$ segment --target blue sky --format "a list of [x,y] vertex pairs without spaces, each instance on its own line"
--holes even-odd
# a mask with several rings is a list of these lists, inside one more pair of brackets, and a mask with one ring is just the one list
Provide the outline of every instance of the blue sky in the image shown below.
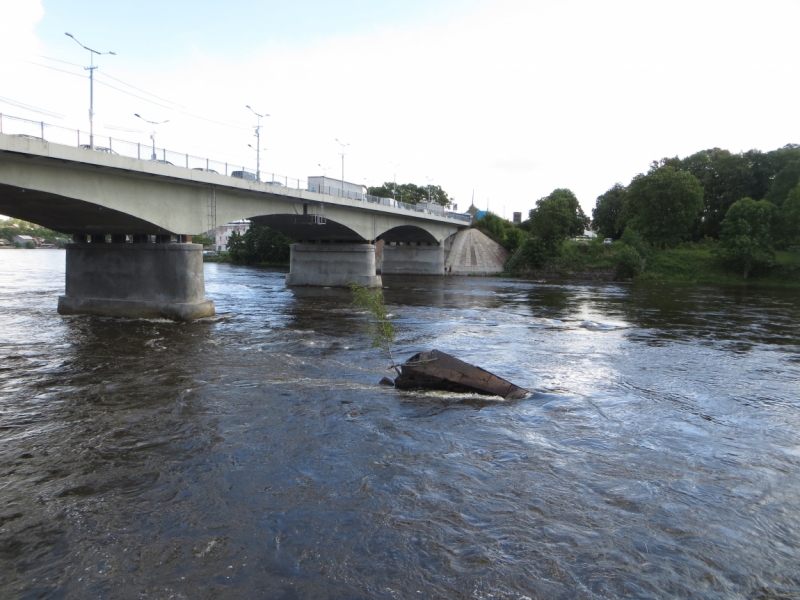
[[[370,185],[388,181],[440,184],[464,208],[474,196],[476,204],[510,218],[513,211],[528,212],[539,198],[562,186],[573,190],[588,213],[599,196],[617,182],[625,184],[659,158],[713,148],[769,150],[800,141],[800,113],[797,109],[796,36],[800,7],[798,0],[672,0],[669,4],[628,0],[455,0],[390,2],[343,0],[292,2],[96,2],[85,0],[0,0],[0,112],[38,120],[44,116],[19,108],[20,102],[57,114],[54,124],[87,130],[88,82],[81,67],[89,55],[63,34],[67,30],[95,50],[114,50],[118,55],[101,57],[95,94],[96,132],[147,145],[150,131],[133,113],[169,123],[157,128],[158,143],[176,151],[254,166],[252,126],[256,123],[246,104],[271,115],[263,125],[261,169],[296,178],[320,174],[320,163],[331,175],[341,168],[337,138],[349,143],[346,159],[347,180]],[[169,101],[164,102],[120,84],[117,79]]]
[[59,38],[65,30],[98,46],[97,50],[110,48],[132,61],[178,63],[191,54],[193,48],[199,48],[222,59],[236,61],[272,45],[303,47],[334,37],[358,36],[368,33],[412,28],[439,23],[488,2],[484,0],[412,0],[394,1],[344,0],[262,1],[232,0],[225,2],[198,0],[187,2],[144,0],[133,2],[115,2],[92,0],[43,0],[45,14],[35,31],[53,50],[67,51],[65,41]]

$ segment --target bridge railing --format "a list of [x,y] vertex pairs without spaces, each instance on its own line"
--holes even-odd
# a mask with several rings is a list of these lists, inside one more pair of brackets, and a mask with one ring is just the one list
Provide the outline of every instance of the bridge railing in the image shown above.
[[[151,160],[189,169],[200,170],[256,181],[256,170],[250,165],[224,162],[173,151],[152,144],[132,142],[94,133],[93,142],[95,151],[144,160]],[[287,188],[312,191],[327,195],[381,205],[403,210],[425,213],[470,222],[471,216],[447,211],[444,207],[430,206],[422,206],[401,202],[391,198],[385,198],[329,186],[310,186],[307,178],[294,178],[266,171],[261,171],[259,181]],[[86,149],[90,152],[90,136],[88,132],[12,116],[0,113],[0,134],[5,134],[38,139],[58,144]]]

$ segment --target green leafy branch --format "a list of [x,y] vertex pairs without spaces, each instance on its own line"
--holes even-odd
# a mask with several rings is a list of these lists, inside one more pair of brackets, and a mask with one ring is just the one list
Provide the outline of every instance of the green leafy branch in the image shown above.
[[368,312],[372,317],[369,327],[369,331],[373,338],[373,346],[386,351],[391,361],[391,366],[399,376],[401,372],[393,357],[392,348],[395,337],[395,328],[390,319],[381,289],[370,289],[352,282],[348,287],[354,295],[354,305]]

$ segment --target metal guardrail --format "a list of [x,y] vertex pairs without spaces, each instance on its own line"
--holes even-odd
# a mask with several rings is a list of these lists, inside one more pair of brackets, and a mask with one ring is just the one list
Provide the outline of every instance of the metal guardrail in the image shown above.
[[[152,160],[189,169],[201,170],[226,175],[244,171],[256,176],[256,169],[240,164],[213,160],[184,153],[180,153],[153,145],[143,144],[95,134],[94,139],[94,150],[141,160]],[[68,146],[90,149],[90,137],[87,132],[7,115],[0,113],[0,134],[22,136]],[[470,215],[456,213],[435,207],[429,208],[385,198],[345,190],[329,186],[323,186],[318,193],[411,211],[424,213],[467,222],[471,220]],[[287,188],[300,189],[311,191],[307,178],[293,178],[279,174],[262,171],[262,182],[279,185]]]

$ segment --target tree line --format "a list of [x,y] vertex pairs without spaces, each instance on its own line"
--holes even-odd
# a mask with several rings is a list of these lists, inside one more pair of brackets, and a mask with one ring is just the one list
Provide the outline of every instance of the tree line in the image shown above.
[[[686,242],[701,242],[711,247],[721,263],[747,277],[753,271],[767,268],[773,264],[776,250],[800,249],[800,145],[791,144],[769,152],[754,150],[737,154],[717,148],[701,151],[682,159],[675,157],[652,162],[648,172],[635,176],[628,185],[618,183],[598,197],[591,219],[584,213],[570,189],[558,189],[538,200],[525,221],[516,226],[492,213],[485,214],[477,223],[477,227],[513,253],[514,269],[538,269],[557,262],[570,248],[563,243],[570,237],[580,236],[589,225],[601,236],[622,242],[621,247],[613,249],[617,269],[628,276],[636,275],[652,252],[677,247]],[[589,249],[599,255],[601,250]]]
[[714,245],[716,254],[723,263],[741,272],[745,279],[753,270],[769,267],[774,261],[776,249],[787,249],[800,245],[800,145],[791,144],[766,153],[756,150],[740,153],[715,148],[698,152],[683,159],[676,157],[653,161],[647,174],[638,174],[627,186],[617,183],[597,199],[592,224],[601,235],[623,241],[642,238],[646,243],[657,248],[673,248],[686,241],[707,241]]

